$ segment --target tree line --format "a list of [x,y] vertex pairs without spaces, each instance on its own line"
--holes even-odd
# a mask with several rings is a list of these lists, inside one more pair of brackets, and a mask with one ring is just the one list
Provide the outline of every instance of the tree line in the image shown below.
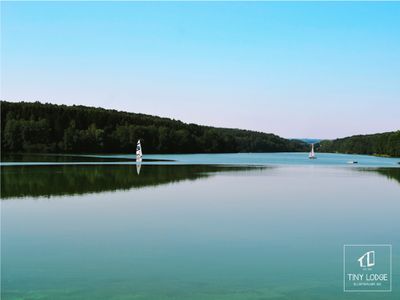
[[273,134],[237,129],[218,128],[193,124],[187,124],[177,120],[142,114],[125,112],[92,107],[59,105],[36,102],[13,102],[1,101],[1,143],[3,152],[8,153],[135,153],[137,139],[141,139],[144,153],[217,153],[306,151],[309,147],[302,141],[285,139]]
[[319,151],[324,152],[333,152],[353,154],[381,155],[397,157],[400,157],[400,130],[396,131],[376,134],[364,135],[357,135],[349,137],[332,140],[323,140],[320,144]]

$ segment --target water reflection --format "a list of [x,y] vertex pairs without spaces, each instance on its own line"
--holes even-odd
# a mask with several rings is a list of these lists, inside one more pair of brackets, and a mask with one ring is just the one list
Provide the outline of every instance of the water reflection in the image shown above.
[[[135,165],[83,165],[79,166],[3,167],[3,193],[15,197],[19,195],[42,196],[97,192],[73,197],[55,197],[56,202],[43,199],[9,200],[2,202],[2,298],[8,299],[230,299],[349,299],[342,286],[343,244],[390,243],[395,250],[400,248],[398,236],[400,225],[398,216],[400,193],[398,181],[398,171],[340,167],[333,168],[306,166],[277,167],[271,169],[255,170],[251,168],[185,165],[165,166],[142,165],[139,177]],[[351,295],[351,299],[377,299],[375,292]],[[399,299],[399,289],[395,289],[380,299]],[[399,261],[393,258],[393,270],[399,270]],[[154,186],[179,181],[179,184]],[[119,190],[112,193],[101,193],[101,191]]]
[[[184,180],[194,180],[211,176],[217,172],[228,171],[253,170],[265,167],[202,165],[147,165],[143,168],[140,162],[135,165],[64,165],[42,166],[5,166],[1,167],[1,195],[2,199],[24,197],[39,197],[43,196],[47,197],[59,195],[68,195],[92,193],[97,193],[106,191],[125,190],[133,188],[140,188],[150,186],[154,186],[176,182]],[[391,168],[365,169],[361,168],[352,170],[377,173],[400,183],[400,168]]]
[[371,170],[385,176],[390,179],[393,180],[397,181],[400,185],[400,168],[379,168],[381,169],[377,169]]
[[32,166],[3,166],[1,169],[1,182],[2,198],[27,197],[32,197],[81,194],[102,192],[161,185],[186,180],[195,180],[201,178],[210,176],[214,173],[224,171],[236,171],[249,169],[262,168],[262,167],[221,166],[193,165],[169,165],[171,166],[147,165],[141,169],[141,164],[134,165],[78,165]]

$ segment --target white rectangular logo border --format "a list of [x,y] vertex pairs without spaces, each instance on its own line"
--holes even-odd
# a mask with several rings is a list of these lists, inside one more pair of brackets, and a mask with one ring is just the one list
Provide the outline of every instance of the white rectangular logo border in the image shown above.
[[[392,244],[344,244],[343,247],[343,292],[388,292],[386,293],[392,292]],[[346,290],[345,277],[346,272],[345,267],[345,248],[347,247],[351,247],[354,246],[371,246],[376,247],[378,246],[389,247],[390,251],[390,289],[386,290]]]

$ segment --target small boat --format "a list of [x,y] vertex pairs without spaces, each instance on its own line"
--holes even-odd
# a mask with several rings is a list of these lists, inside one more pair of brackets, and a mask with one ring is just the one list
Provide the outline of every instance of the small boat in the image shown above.
[[351,164],[358,164],[358,161],[349,161],[346,163]]
[[311,144],[312,148],[311,147],[311,152],[309,154],[309,159],[314,159],[318,158],[315,156],[314,149],[314,144]]
[[140,140],[138,140],[136,150],[136,159],[137,161],[141,161],[142,159],[142,149]]

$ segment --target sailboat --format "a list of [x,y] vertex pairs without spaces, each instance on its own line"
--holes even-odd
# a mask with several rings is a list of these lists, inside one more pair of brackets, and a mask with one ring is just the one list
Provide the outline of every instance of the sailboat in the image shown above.
[[309,154],[309,159],[316,159],[316,157],[314,151],[314,144],[311,144],[312,148],[311,147],[311,152]]
[[142,158],[142,150],[140,140],[138,140],[136,150],[136,168],[138,176],[140,174]]
[[140,140],[138,140],[136,150],[136,159],[137,161],[141,161],[142,159],[142,151],[141,144]]

